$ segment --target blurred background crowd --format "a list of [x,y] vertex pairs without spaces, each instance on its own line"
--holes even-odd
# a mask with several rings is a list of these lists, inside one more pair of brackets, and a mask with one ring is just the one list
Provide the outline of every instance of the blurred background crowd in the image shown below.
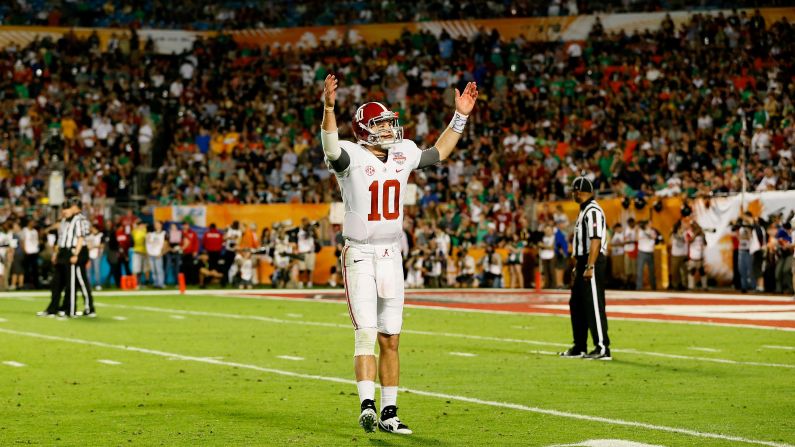
[[[407,207],[406,282],[415,286],[454,285],[529,286],[539,251],[547,285],[565,285],[565,242],[573,226],[561,212],[538,206],[539,202],[567,198],[572,175],[585,171],[600,193],[648,203],[656,196],[710,197],[740,192],[795,189],[792,152],[795,147],[795,29],[785,20],[770,24],[757,12],[701,13],[677,28],[668,16],[654,29],[636,33],[607,33],[597,20],[585,42],[502,41],[496,32],[481,32],[469,39],[407,31],[398,41],[311,48],[242,48],[228,34],[196,41],[190,50],[178,55],[157,55],[153,41],[138,37],[137,26],[225,28],[389,21],[466,18],[476,3],[419,2],[418,17],[403,17],[393,2],[302,3],[276,2],[271,14],[247,14],[248,2],[219,3],[211,7],[192,1],[163,18],[155,1],[105,1],[86,9],[90,2],[27,0],[0,7],[3,23],[37,24],[132,25],[131,32],[112,37],[104,50],[97,35],[37,40],[26,46],[8,45],[0,51],[0,199],[0,222],[4,222],[6,283],[21,266],[32,286],[37,280],[31,255],[47,249],[53,222],[48,209],[72,190],[81,196],[107,247],[130,243],[118,240],[119,228],[132,239],[138,211],[145,205],[315,203],[340,201],[339,192],[323,162],[318,136],[321,82],[330,71],[342,79],[337,103],[341,117],[348,116],[365,100],[383,101],[399,112],[406,137],[429,148],[446,125],[452,105],[452,88],[474,80],[485,96],[451,161],[413,176],[418,188],[417,204]],[[479,3],[494,17],[553,15],[599,11],[660,9],[654,2],[512,1]],[[787,216],[765,216],[754,235],[765,254],[778,253],[766,264],[753,269],[755,286],[767,267],[788,259],[789,264],[772,269],[783,272],[792,261],[792,237]],[[611,246],[629,260],[615,280],[637,287],[637,267],[648,268],[639,240],[629,235]],[[279,228],[255,231],[258,243],[245,247],[252,262],[275,262],[276,249],[299,241],[277,244]],[[507,249],[511,256],[488,256],[476,262],[456,253],[460,248]],[[204,267],[221,274],[226,284],[239,249],[219,266],[209,255]],[[688,246],[685,265],[691,264],[699,230],[686,224],[680,230]],[[314,237],[319,245],[335,245],[339,228],[322,224]],[[703,287],[697,262],[675,286]],[[207,251],[201,240],[194,253],[189,281],[200,283],[199,253]],[[497,262],[516,272],[504,283]],[[278,278],[300,283],[292,267]],[[335,16],[334,8],[344,5],[348,15]],[[32,231],[38,232],[38,249],[32,249]],[[342,135],[350,134],[349,124],[341,124]],[[155,232],[152,217],[142,216],[149,226]],[[288,266],[304,261],[287,256]],[[777,281],[786,289],[792,278]]]
[[[400,2],[392,0],[377,1],[347,0],[332,2],[313,0],[298,2],[283,0],[264,2],[249,0],[227,0],[208,2],[197,0],[184,0],[177,9],[164,0],[15,0],[0,5],[0,20],[3,24],[98,27],[139,27],[169,29],[235,29],[360,24],[440,20],[531,17],[536,16],[562,16],[599,13],[651,11],[695,8],[754,7],[759,3],[753,0],[703,0],[697,3],[680,0],[493,0],[481,2],[474,1],[420,0],[412,2],[412,8],[407,8]],[[768,6],[787,6],[786,0],[766,1]]]

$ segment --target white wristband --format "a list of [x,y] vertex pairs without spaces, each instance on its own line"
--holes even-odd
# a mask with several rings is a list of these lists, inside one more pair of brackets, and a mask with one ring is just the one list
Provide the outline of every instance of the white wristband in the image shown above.
[[458,134],[462,134],[468,118],[468,115],[464,115],[456,111],[448,127]]

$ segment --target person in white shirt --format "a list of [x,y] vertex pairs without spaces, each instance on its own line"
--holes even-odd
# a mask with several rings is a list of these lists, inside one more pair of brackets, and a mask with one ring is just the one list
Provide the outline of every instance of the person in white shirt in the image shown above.
[[551,224],[544,227],[544,235],[539,246],[540,252],[542,274],[544,279],[544,288],[557,288],[561,285],[555,281],[555,268],[554,264],[555,256],[554,248],[555,242],[555,229]]
[[407,267],[406,287],[411,288],[422,288],[424,285],[424,258],[423,254],[419,249],[411,252],[407,262]]
[[251,257],[251,251],[248,249],[243,249],[240,257],[236,261],[238,264],[238,269],[240,273],[240,282],[239,289],[252,289],[253,285],[254,271],[254,263]]
[[654,247],[656,243],[657,231],[650,227],[648,221],[639,221],[638,242],[637,268],[636,283],[636,290],[642,290],[644,281],[644,266],[649,265],[649,280],[652,290],[656,290],[656,281],[654,257]]
[[35,289],[39,289],[38,255],[40,250],[39,239],[39,233],[35,226],[35,220],[29,219],[26,226],[21,232],[21,242],[24,255],[23,263],[24,267],[24,279],[26,284],[30,284]]
[[702,289],[707,290],[707,276],[704,267],[704,252],[706,248],[706,242],[704,233],[700,226],[694,223],[691,229],[687,234],[687,239],[689,243],[688,280],[688,289],[694,290],[696,282],[695,278],[697,273],[699,275]]
[[766,167],[764,170],[764,176],[756,187],[756,191],[761,192],[771,190],[775,190],[778,180],[778,176],[776,175],[771,167]]
[[738,251],[737,260],[738,266],[737,270],[739,274],[740,283],[742,294],[750,290],[754,290],[755,286],[753,276],[753,266],[752,257],[750,252],[753,224],[752,220],[746,220],[744,215],[734,224],[734,228],[738,242]]
[[[236,219],[225,232],[224,235],[224,253],[223,257],[224,261],[224,278],[222,278],[222,285],[226,285],[227,282],[233,283],[233,280],[237,273],[237,269],[234,263],[235,261],[237,248],[242,236],[242,231],[239,223]],[[278,228],[274,225],[274,231]]]
[[685,290],[686,286],[688,250],[688,242],[685,233],[685,229],[678,221],[674,226],[670,239],[671,247],[670,283],[673,290]]
[[[408,435],[413,432],[397,417],[397,397],[399,373],[399,342],[403,319],[404,285],[403,262],[398,241],[402,234],[405,201],[411,173],[416,170],[431,167],[450,157],[465,130],[468,119],[476,104],[478,93],[476,83],[468,82],[462,93],[456,88],[454,97],[455,109],[452,120],[431,148],[422,151],[412,140],[404,139],[397,113],[378,102],[369,102],[357,108],[352,121],[352,129],[356,142],[339,140],[335,109],[337,82],[335,75],[328,75],[324,83],[324,110],[320,136],[325,161],[334,174],[339,185],[345,209],[343,232],[346,242],[342,255],[343,275],[355,342],[354,357],[356,381],[361,411],[358,424],[367,432],[373,432],[377,427],[388,432]],[[375,380],[377,370],[381,383],[381,414],[379,419],[375,405]],[[444,72],[444,76],[437,80],[437,87],[446,88],[450,73]],[[376,342],[379,346],[378,362],[375,355]]]
[[624,271],[626,276],[626,280],[629,287],[635,282],[637,270],[636,266],[637,264],[637,248],[638,230],[634,218],[629,218],[624,233]]
[[148,232],[145,238],[145,245],[150,269],[152,276],[152,282],[155,288],[163,288],[165,284],[165,280],[163,258],[167,250],[166,237],[166,233],[163,229],[162,221],[154,221],[154,231]]
[[616,223],[613,228],[613,234],[609,243],[610,253],[610,259],[611,275],[614,282],[621,287],[625,286],[624,257],[624,231],[621,223]]
[[760,160],[764,162],[770,159],[770,151],[771,141],[770,136],[762,124],[757,124],[755,127],[755,131],[751,141],[751,153],[759,155]]
[[91,233],[86,238],[86,242],[90,263],[89,278],[89,282],[97,290],[102,290],[101,269],[101,263],[104,246],[103,239],[103,235],[95,226],[91,226]]

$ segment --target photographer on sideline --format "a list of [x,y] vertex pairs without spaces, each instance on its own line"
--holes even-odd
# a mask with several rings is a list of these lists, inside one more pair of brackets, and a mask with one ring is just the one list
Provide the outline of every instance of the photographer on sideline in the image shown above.
[[316,252],[318,252],[320,247],[318,241],[318,228],[319,226],[317,222],[310,222],[308,218],[303,217],[297,233],[297,250],[299,255],[303,257],[298,259],[298,267],[300,274],[299,288],[312,288],[313,284],[313,277],[315,266]]

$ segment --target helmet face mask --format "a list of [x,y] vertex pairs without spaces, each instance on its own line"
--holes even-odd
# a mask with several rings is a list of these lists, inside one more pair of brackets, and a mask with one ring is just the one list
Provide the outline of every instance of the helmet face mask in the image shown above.
[[359,144],[375,146],[385,146],[395,144],[402,142],[403,136],[403,128],[399,125],[398,114],[387,109],[384,105],[375,102],[371,102],[363,105],[357,109],[356,114],[353,119],[353,131]]

